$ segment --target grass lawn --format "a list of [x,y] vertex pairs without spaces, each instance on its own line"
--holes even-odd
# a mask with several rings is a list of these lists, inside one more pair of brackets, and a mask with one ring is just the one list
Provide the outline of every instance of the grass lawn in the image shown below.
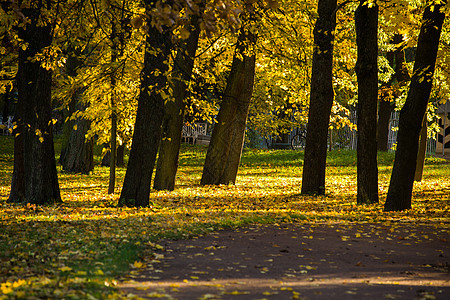
[[[116,195],[107,195],[109,169],[98,165],[90,175],[69,174],[59,171],[59,180],[63,201],[62,205],[39,207],[7,204],[13,165],[13,138],[0,136],[0,299],[21,298],[112,299],[124,297],[113,287],[125,274],[138,276],[136,270],[142,267],[159,246],[157,241],[163,238],[184,238],[222,228],[234,227],[250,223],[313,222],[374,222],[392,225],[403,224],[431,223],[436,226],[449,226],[450,165],[447,161],[431,157],[427,158],[422,182],[415,183],[413,197],[413,208],[409,211],[384,213],[382,209],[387,192],[394,155],[390,153],[379,153],[379,176],[380,204],[356,206],[356,153],[352,151],[331,151],[328,158],[326,196],[315,197],[300,195],[303,153],[289,150],[245,150],[235,186],[199,186],[206,147],[183,145],[180,160],[176,190],[171,192],[153,191],[150,196],[150,208],[116,208],[117,202],[126,168],[118,168]],[[61,147],[57,141],[56,148]]]

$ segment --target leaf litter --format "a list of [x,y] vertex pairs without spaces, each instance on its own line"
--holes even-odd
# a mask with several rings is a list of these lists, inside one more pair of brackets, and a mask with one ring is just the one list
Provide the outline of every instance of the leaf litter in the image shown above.
[[[329,272],[341,269],[332,258],[342,257],[350,260],[353,267],[361,269],[368,266],[367,260],[396,265],[380,253],[371,252],[357,260],[347,253],[363,240],[373,245],[383,242],[412,249],[424,255],[420,250],[425,243],[435,243],[448,245],[450,177],[449,165],[434,159],[427,163],[423,181],[415,184],[412,210],[386,213],[382,211],[382,204],[356,206],[356,170],[354,164],[345,165],[338,161],[343,154],[335,154],[336,164],[332,162],[327,171],[327,195],[318,197],[300,195],[301,179],[301,168],[288,160],[296,161],[300,158],[287,151],[251,151],[244,154],[240,175],[235,186],[198,186],[202,169],[199,160],[182,159],[185,157],[204,157],[205,148],[185,147],[180,157],[180,175],[177,179],[177,188],[171,192],[151,192],[149,208],[119,208],[115,206],[120,189],[112,196],[107,194],[108,169],[98,167],[89,175],[59,173],[63,204],[56,206],[27,206],[6,204],[12,169],[12,156],[1,156],[0,201],[0,299],[20,298],[117,299],[143,294],[126,291],[125,287],[141,280],[159,283],[169,275],[167,267],[176,260],[175,251],[165,244],[172,240],[180,240],[184,252],[194,259],[225,264],[216,271],[231,277],[226,280],[243,283],[238,276],[251,269],[255,275],[255,282],[270,287],[260,293],[260,299],[275,297],[301,299],[305,284],[315,285],[321,278],[312,276],[326,265]],[[302,231],[289,234],[285,239],[297,243],[287,249],[281,242],[269,244],[272,250],[258,259],[254,267],[236,258],[250,258],[244,248],[240,247],[241,254],[223,256],[230,248],[217,242],[203,245],[199,249],[196,244],[203,235],[223,229],[247,228],[248,235],[266,228],[266,224],[280,224],[289,224]],[[240,288],[223,290],[228,283],[210,278],[211,270],[202,270],[193,264],[190,276],[172,281],[164,290],[147,287],[145,297],[166,297],[185,286],[204,284],[211,287],[211,291],[198,296],[206,298],[253,297],[253,293],[233,295],[246,291],[237,283],[233,283]],[[448,247],[438,247],[431,252],[443,256],[443,262],[423,262],[427,271],[448,273]],[[282,269],[282,286],[269,284],[272,272],[277,269],[277,258],[295,253],[294,259],[288,268]],[[385,199],[392,159],[388,157],[387,162],[380,165],[380,197]],[[311,261],[317,251],[312,242],[327,242],[337,250],[329,257],[324,256]],[[440,297],[439,288],[432,291],[425,281],[417,297]],[[336,237],[332,244],[327,238],[316,235],[319,228],[328,228]],[[416,270],[405,269],[402,277],[418,274]],[[124,169],[118,168],[118,181],[123,181]],[[204,236],[220,241],[221,235],[212,234]],[[271,164],[257,160],[262,155],[270,161],[274,157]],[[181,275],[189,266],[183,265],[176,269]],[[322,296],[326,292],[319,289],[312,294]],[[290,280],[299,280],[301,286],[296,286]],[[356,291],[348,288],[349,295]],[[444,291],[448,294],[446,280]],[[393,277],[392,284],[399,281]],[[370,281],[374,286],[380,283]]]

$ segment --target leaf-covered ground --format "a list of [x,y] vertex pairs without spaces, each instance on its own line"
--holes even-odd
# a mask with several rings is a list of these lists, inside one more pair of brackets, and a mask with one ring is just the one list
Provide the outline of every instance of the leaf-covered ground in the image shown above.
[[97,166],[91,175],[58,173],[63,201],[62,205],[38,207],[7,204],[13,162],[12,137],[0,137],[0,298],[46,298],[101,299],[126,297],[115,288],[119,280],[131,270],[139,267],[142,261],[157,252],[160,240],[168,238],[185,238],[223,228],[232,228],[248,224],[337,222],[344,223],[370,222],[377,224],[387,222],[401,222],[413,227],[417,224],[434,224],[445,228],[449,226],[450,165],[444,160],[431,157],[427,158],[423,182],[415,183],[412,209],[407,211],[386,213],[381,210],[386,195],[394,154],[379,154],[379,180],[381,204],[361,206],[356,206],[356,154],[350,151],[334,151],[329,154],[327,173],[327,195],[319,197],[304,196],[300,194],[303,153],[294,151],[270,151],[248,150],[244,154],[236,186],[199,186],[206,147],[185,146],[182,150],[176,190],[172,192],[151,192],[151,207],[140,209],[116,207],[117,199],[126,169],[119,168],[116,194],[111,196],[106,193],[108,182],[108,169]]

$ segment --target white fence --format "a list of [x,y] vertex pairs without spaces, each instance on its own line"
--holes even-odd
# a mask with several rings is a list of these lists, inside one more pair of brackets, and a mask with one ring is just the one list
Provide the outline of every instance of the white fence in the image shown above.
[[193,144],[198,144],[200,140],[203,141],[207,135],[207,131],[208,125],[207,123],[194,123],[192,124],[186,123],[183,125],[182,134],[182,142]]
[[[8,116],[6,123],[1,123],[2,126],[0,126],[1,130],[0,131],[2,134],[3,135],[11,135],[12,130],[13,126],[13,116]],[[1,121],[2,119],[2,118],[0,119]]]

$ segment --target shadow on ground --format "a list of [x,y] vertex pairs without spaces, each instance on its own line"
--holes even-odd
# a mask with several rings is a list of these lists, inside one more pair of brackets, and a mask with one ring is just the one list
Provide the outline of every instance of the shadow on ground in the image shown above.
[[450,299],[450,240],[448,223],[423,225],[395,223],[375,224],[364,223],[351,225],[339,224],[322,224],[316,225],[292,224],[252,226],[243,229],[222,231],[189,240],[163,241],[159,244],[164,247],[146,267],[131,273],[119,286],[124,292],[145,298],[162,297],[177,299],[361,299]]

